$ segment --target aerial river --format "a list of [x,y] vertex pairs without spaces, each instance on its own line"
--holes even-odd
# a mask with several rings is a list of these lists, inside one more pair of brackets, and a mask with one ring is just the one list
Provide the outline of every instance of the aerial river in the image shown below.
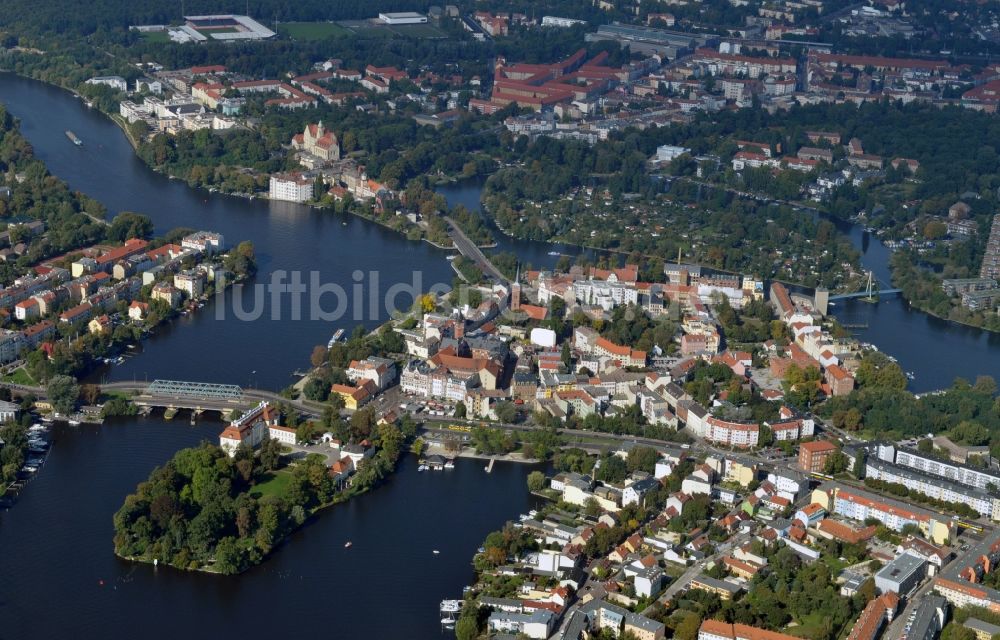
[[[436,603],[459,595],[472,576],[469,560],[486,533],[531,507],[524,483],[529,467],[500,464],[487,476],[480,463],[460,460],[454,472],[418,473],[409,458],[385,486],[360,499],[327,511],[292,537],[266,563],[235,579],[201,575],[121,562],[112,555],[112,517],[126,494],[177,449],[216,438],[221,424],[207,420],[195,425],[155,418],[114,420],[101,427],[56,428],[53,450],[37,479],[30,483],[15,508],[0,515],[0,638],[53,637],[176,637],[180,635],[262,637],[326,634],[365,638],[439,637]],[[52,173],[105,205],[112,214],[126,210],[150,215],[159,234],[181,226],[220,231],[230,244],[249,239],[256,247],[260,269],[257,282],[267,284],[275,271],[317,273],[321,283],[336,284],[349,293],[360,278],[365,310],[355,321],[354,308],[341,320],[293,318],[291,301],[264,296],[261,318],[241,321],[234,312],[233,293],[152,337],[137,355],[102,375],[109,379],[167,379],[230,383],[278,390],[292,382],[291,371],[307,367],[310,348],[326,342],[334,330],[362,323],[371,328],[388,316],[381,297],[391,286],[406,282],[420,292],[454,277],[443,252],[362,220],[320,212],[301,205],[252,201],[194,190],[149,170],[135,155],[119,128],[60,89],[11,75],[0,75],[0,99],[21,122],[22,131]],[[841,303],[834,309],[842,321],[869,326],[858,335],[898,358],[905,370],[915,372],[912,388],[918,391],[945,387],[955,376],[1000,375],[1000,337],[949,323],[910,310],[898,297],[875,305],[858,302]],[[557,259],[548,252],[575,253],[571,248],[500,239],[500,250],[513,251],[533,266],[551,266]],[[864,254],[865,264],[887,283],[887,250],[857,227],[843,227]],[[440,190],[454,203],[477,206],[480,186],[460,185]],[[85,143],[75,148],[63,131],[72,129]],[[410,306],[405,292],[395,302],[400,309]],[[321,305],[325,311],[337,306],[331,295]],[[241,308],[254,308],[249,295]]]

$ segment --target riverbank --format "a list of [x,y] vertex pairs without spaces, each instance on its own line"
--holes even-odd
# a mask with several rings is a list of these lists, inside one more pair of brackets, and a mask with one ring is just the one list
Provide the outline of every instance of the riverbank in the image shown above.
[[424,455],[438,455],[446,457],[453,457],[487,461],[494,460],[498,462],[508,462],[528,464],[540,464],[546,461],[532,458],[527,458],[517,452],[500,455],[492,455],[480,454],[470,447],[464,447],[458,451],[448,450],[444,445],[436,444],[429,444]]

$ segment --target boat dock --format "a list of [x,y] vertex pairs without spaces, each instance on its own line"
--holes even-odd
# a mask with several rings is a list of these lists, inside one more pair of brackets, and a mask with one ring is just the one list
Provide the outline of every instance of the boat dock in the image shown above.
[[492,470],[496,459],[495,457],[491,457],[488,464],[485,468],[486,473],[491,473]]

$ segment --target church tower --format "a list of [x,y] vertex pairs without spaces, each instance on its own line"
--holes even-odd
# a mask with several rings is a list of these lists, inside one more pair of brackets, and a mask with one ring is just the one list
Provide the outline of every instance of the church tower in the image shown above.
[[521,307],[521,286],[519,280],[519,265],[518,263],[515,279],[511,285],[511,298],[510,309],[513,311],[519,311]]

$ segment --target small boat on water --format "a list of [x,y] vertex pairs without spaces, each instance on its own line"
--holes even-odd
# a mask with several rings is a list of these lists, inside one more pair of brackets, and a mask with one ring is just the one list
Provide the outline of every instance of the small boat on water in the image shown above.
[[455,468],[455,464],[452,460],[448,460],[444,465],[444,469],[453,469]]
[[70,419],[69,421],[68,419],[68,424],[72,426],[78,426],[82,423],[78,420],[74,419]]
[[550,256],[560,256],[561,254],[557,251],[551,251],[547,253]]
[[328,348],[332,348],[333,345],[343,339],[345,332],[345,330],[341,328],[336,331],[331,338],[328,343]]
[[82,140],[78,138],[74,132],[68,130],[64,133],[70,141],[77,146],[82,146]]
[[440,553],[440,551],[436,549],[432,551],[434,555],[439,555]]
[[345,548],[349,548],[351,547],[353,543],[351,541],[347,541],[344,545]]

